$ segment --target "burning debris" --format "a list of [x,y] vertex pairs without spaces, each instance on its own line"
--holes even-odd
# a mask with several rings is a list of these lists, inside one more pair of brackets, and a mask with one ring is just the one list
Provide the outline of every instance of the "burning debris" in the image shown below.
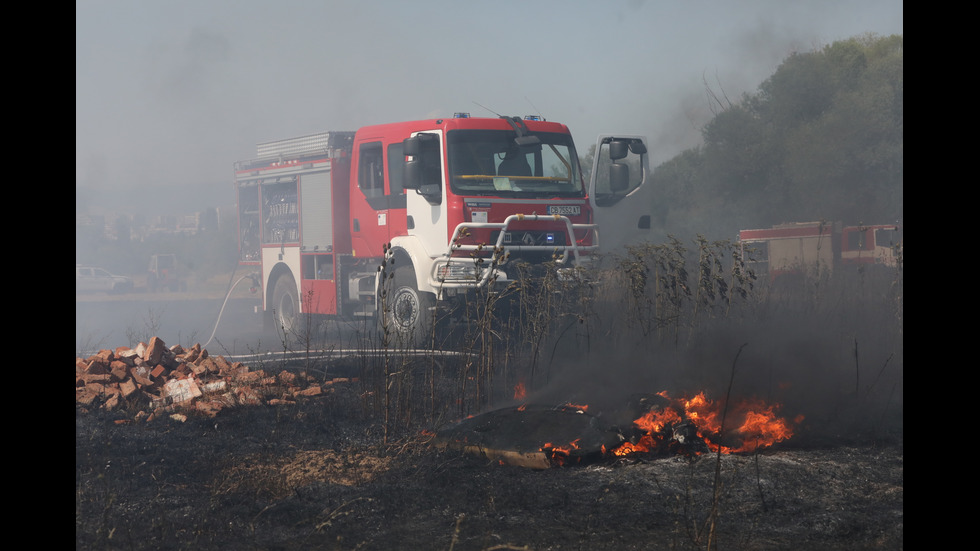
[[663,451],[674,452],[672,448],[679,447],[688,452],[699,453],[706,451],[726,453],[745,453],[760,450],[793,436],[792,426],[802,421],[802,416],[797,417],[792,423],[776,415],[780,404],[767,404],[759,399],[743,400],[727,405],[723,402],[709,400],[703,391],[688,399],[672,399],[665,391],[655,395],[641,398],[639,403],[646,411],[632,422],[634,438],[611,452],[615,455],[624,456],[636,453],[655,453]]
[[618,431],[604,425],[598,418],[575,406],[545,406],[524,405],[493,411],[466,419],[438,432],[434,443],[438,449],[454,449],[510,464],[544,470],[552,466],[598,458],[607,450],[619,445],[625,440]]
[[263,369],[253,370],[239,362],[231,362],[222,356],[212,356],[198,344],[186,349],[178,345],[167,347],[163,340],[153,336],[148,343],[140,343],[135,348],[121,347],[111,350],[103,350],[87,358],[76,358],[76,406],[84,411],[99,409],[110,411],[126,409],[135,411],[134,420],[149,420],[162,413],[193,412],[212,417],[230,406],[291,403],[304,397],[318,396],[330,392],[329,385],[351,381],[343,377],[318,384],[303,375],[284,370],[277,375],[269,375]]
[[[438,432],[434,441],[439,449],[455,449],[508,464],[539,469],[610,458],[663,456],[676,454],[697,455],[708,452],[731,454],[754,452],[771,446],[793,436],[792,425],[802,421],[802,416],[790,422],[776,415],[779,404],[767,404],[757,399],[730,404],[709,400],[703,392],[688,399],[674,399],[662,392],[658,394],[634,396],[623,411],[611,415],[612,424],[588,413],[587,406],[569,404],[553,407],[524,405],[492,411],[466,419]],[[625,427],[614,423],[626,419]]]

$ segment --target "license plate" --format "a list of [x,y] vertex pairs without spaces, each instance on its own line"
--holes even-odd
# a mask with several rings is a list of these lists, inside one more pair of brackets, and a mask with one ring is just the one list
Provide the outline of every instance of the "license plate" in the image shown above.
[[548,207],[548,213],[554,215],[580,215],[580,206],[576,205],[553,205]]

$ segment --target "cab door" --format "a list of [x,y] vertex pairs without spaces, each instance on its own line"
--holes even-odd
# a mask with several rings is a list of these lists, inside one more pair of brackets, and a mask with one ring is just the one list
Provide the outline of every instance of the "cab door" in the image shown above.
[[450,235],[447,189],[447,182],[445,173],[446,161],[444,157],[445,146],[443,133],[436,131],[415,132],[411,137],[416,139],[419,149],[414,156],[402,149],[403,153],[415,159],[407,162],[405,170],[404,187],[413,191],[406,193],[408,235],[415,236],[430,249],[427,252],[431,258],[444,254],[448,251]]
[[590,181],[589,194],[595,222],[599,228],[599,247],[603,254],[616,252],[625,246],[647,241],[651,238],[651,226],[653,206],[653,191],[649,176],[649,158],[646,146],[646,138],[642,136],[620,135],[600,135],[597,140]]

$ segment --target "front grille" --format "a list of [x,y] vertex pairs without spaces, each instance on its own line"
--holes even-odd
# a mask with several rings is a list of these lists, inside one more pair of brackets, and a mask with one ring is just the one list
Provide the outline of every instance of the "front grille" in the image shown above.
[[[503,247],[515,246],[566,247],[566,233],[559,231],[521,230],[510,230],[505,237],[503,243]],[[496,244],[501,231],[495,231],[491,233],[490,244]]]

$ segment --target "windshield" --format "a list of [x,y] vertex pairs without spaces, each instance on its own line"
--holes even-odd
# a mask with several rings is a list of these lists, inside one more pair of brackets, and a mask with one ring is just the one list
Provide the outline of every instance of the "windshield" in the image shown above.
[[516,133],[512,131],[494,130],[454,130],[447,134],[451,190],[458,195],[480,195],[574,197],[584,197],[584,190],[579,171],[578,161],[571,137],[566,134],[550,133],[533,133],[540,140],[538,144],[519,146],[515,143]]

